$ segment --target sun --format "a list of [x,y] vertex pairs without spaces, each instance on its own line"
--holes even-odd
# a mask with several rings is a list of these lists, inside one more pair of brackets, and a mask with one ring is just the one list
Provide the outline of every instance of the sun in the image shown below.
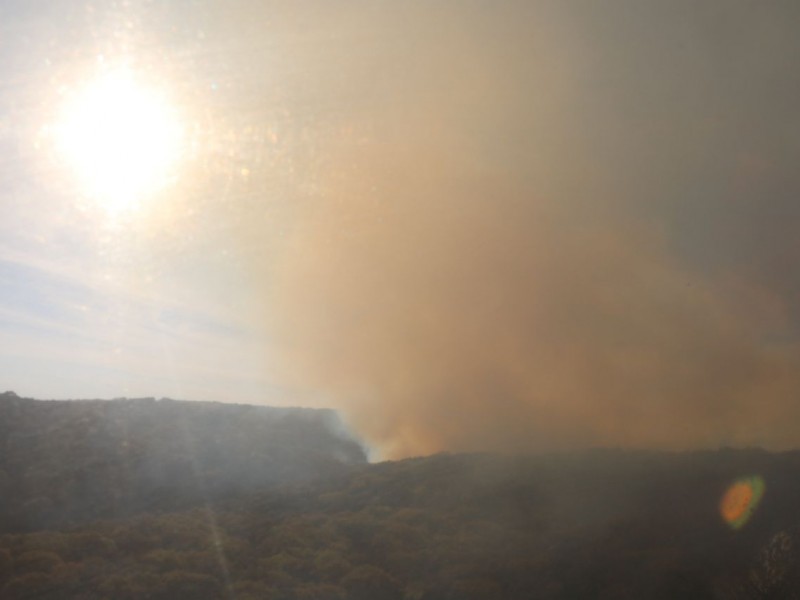
[[157,89],[139,83],[129,69],[122,69],[104,74],[67,98],[55,131],[57,149],[80,181],[84,191],[111,214],[133,210],[168,183],[181,152],[181,126],[177,115],[164,94]]

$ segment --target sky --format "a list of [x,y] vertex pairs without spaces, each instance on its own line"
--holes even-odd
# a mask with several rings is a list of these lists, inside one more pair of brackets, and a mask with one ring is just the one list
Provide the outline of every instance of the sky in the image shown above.
[[[334,407],[386,457],[442,451],[535,451],[601,446],[679,449],[755,445],[775,449],[798,447],[800,407],[800,270],[796,269],[800,142],[800,42],[795,31],[800,9],[795,2],[587,0],[392,2],[387,0],[292,2],[178,0],[170,2],[4,2],[0,17],[0,387],[38,398],[169,396],[184,399]],[[137,191],[135,201],[121,211],[86,187],[55,142],[63,108],[93,81],[121,69],[158,93],[181,129],[181,147],[155,188]],[[164,143],[154,134],[153,153]]]

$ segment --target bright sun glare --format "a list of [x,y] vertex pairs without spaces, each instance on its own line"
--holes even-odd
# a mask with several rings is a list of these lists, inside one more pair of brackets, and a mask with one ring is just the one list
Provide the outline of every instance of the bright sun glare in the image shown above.
[[180,153],[181,130],[178,119],[165,97],[156,90],[139,84],[128,70],[120,70],[102,76],[77,93],[69,97],[56,129],[56,141],[59,151],[73,169],[85,188],[85,192],[96,200],[109,212],[118,213],[136,209],[143,199],[157,191],[168,182],[172,168]]

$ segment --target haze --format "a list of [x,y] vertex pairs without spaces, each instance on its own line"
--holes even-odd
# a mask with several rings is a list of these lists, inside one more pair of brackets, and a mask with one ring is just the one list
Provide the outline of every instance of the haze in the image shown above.
[[[755,444],[774,449],[797,447],[800,382],[797,216],[800,77],[796,3],[592,1],[528,2],[132,2],[125,8],[66,3],[7,3],[0,11],[0,125],[2,212],[0,227],[0,382],[24,395],[46,397],[169,395],[185,398],[336,407],[385,456],[468,450],[530,451],[595,446],[686,448]],[[101,63],[122,61],[169,88],[192,140],[177,180],[135,214],[113,224],[85,201],[48,149],[47,127],[62,89],[76,86]]]

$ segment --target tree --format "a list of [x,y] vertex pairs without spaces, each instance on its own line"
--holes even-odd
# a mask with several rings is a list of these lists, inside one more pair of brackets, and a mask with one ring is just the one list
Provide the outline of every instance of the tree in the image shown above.
[[33,550],[22,553],[14,562],[14,570],[16,574],[21,575],[29,573],[50,573],[63,564],[63,562],[59,555],[53,552]]
[[162,600],[217,600],[224,597],[224,591],[219,581],[215,578],[207,575],[182,571],[173,571],[162,576],[156,585],[153,597]]
[[381,569],[370,565],[362,565],[353,569],[342,579],[341,584],[349,593],[354,600],[399,600],[402,596],[400,589],[396,580]]

